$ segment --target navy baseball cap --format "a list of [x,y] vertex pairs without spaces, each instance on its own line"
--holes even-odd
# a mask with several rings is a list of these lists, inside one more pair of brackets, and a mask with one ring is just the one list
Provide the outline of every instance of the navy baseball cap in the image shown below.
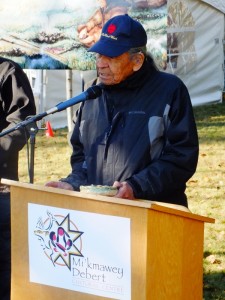
[[116,16],[107,21],[103,27],[100,39],[90,48],[89,47],[88,52],[95,52],[105,56],[111,57],[115,57],[120,55],[128,51],[129,49],[134,48],[146,46],[147,42],[147,35],[145,30],[141,24],[126,14],[122,15]]

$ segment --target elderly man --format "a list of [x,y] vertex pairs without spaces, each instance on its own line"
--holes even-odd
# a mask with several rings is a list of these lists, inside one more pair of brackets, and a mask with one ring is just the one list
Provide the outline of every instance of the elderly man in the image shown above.
[[183,205],[187,206],[187,198],[185,194],[186,183],[196,170],[198,158],[198,137],[191,103],[188,91],[183,82],[176,76],[159,71],[156,67],[150,55],[146,53],[147,35],[142,25],[127,15],[120,15],[109,20],[104,26],[99,41],[88,50],[97,53],[96,60],[98,79],[93,84],[99,81],[102,88],[102,95],[95,100],[82,103],[76,117],[74,130],[71,139],[73,147],[73,153],[71,159],[72,172],[68,177],[56,182],[50,182],[46,185],[55,187],[79,191],[80,185],[105,185],[117,187],[118,191],[115,197],[130,199],[146,199]]

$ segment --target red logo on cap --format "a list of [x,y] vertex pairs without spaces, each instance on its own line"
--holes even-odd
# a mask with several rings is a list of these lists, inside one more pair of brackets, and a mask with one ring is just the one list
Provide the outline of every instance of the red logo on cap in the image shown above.
[[110,35],[111,34],[116,30],[116,25],[112,24],[110,24],[107,29],[107,31]]

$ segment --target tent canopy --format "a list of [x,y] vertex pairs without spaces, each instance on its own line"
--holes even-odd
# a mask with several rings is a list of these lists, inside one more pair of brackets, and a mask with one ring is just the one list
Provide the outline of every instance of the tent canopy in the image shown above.
[[225,1],[223,0],[201,0],[201,1],[206,3],[210,5],[219,10],[225,14]]

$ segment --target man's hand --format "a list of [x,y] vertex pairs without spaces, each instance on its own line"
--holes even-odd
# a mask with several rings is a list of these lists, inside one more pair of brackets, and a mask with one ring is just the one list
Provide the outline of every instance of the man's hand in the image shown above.
[[51,181],[47,183],[46,182],[45,186],[57,188],[68,190],[73,190],[72,184],[71,186],[70,184],[66,182],[56,181]]
[[133,190],[130,185],[126,182],[121,182],[115,181],[113,185],[113,187],[117,187],[118,189],[118,191],[116,195],[115,196],[115,197],[120,198],[133,200],[135,199],[134,197]]

